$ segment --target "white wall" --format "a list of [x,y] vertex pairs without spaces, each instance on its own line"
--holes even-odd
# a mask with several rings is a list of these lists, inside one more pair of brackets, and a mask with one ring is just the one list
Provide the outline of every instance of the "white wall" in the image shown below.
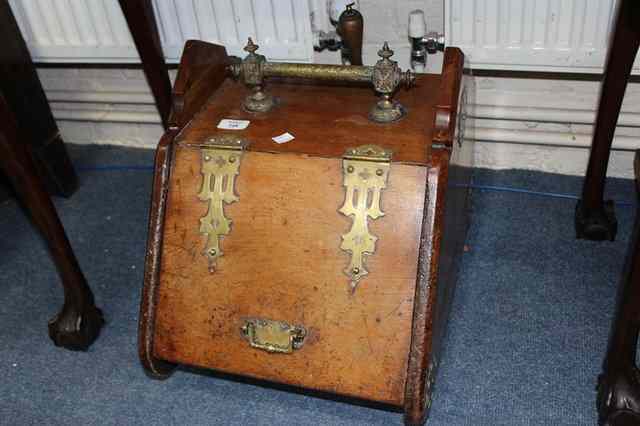
[[[498,168],[521,168],[576,175],[584,174],[599,90],[599,83],[582,81],[486,78],[476,80],[476,103],[482,106],[477,110],[480,141],[476,145],[476,164],[483,167]],[[39,72],[64,136],[69,142],[86,143],[104,143],[154,147],[162,132],[143,74],[140,70],[94,69],[41,69]],[[417,7],[425,10],[428,28],[442,32],[444,19],[444,2],[440,0],[360,0],[360,7],[365,19],[365,36],[364,57],[366,64],[376,61],[376,53],[383,41],[389,41],[396,53],[395,58],[404,69],[409,65],[409,45],[407,35],[407,13]],[[610,176],[632,177],[632,148],[640,148],[640,85],[631,84],[628,89],[614,147],[625,148],[614,151],[610,165]],[[315,53],[315,62],[336,63],[340,60],[337,52]],[[439,70],[441,58],[430,60],[431,71]]]
[[[66,140],[77,143],[117,144],[151,148],[155,146],[162,132],[149,90],[142,72],[138,70],[100,69],[61,69],[41,68],[39,74],[52,105],[52,109]],[[408,14],[413,9],[425,9],[428,30],[443,31],[444,3],[440,0],[360,0],[360,8],[365,18],[365,28],[363,54],[365,62],[371,64],[378,59],[377,52],[384,41],[388,41],[395,51],[395,58],[404,69],[409,66],[410,49],[407,36]],[[318,63],[340,63],[339,52],[315,52],[314,61]],[[441,67],[441,54],[429,62],[433,72],[438,72]]]
[[[476,81],[476,94],[475,121],[477,142],[476,161],[477,166],[500,169],[515,168],[539,170],[572,175],[583,175],[586,169],[600,87],[600,82],[538,79],[517,79],[478,77]],[[614,149],[609,167],[609,176],[633,178],[633,149],[640,149],[640,84],[629,84],[614,140]]]

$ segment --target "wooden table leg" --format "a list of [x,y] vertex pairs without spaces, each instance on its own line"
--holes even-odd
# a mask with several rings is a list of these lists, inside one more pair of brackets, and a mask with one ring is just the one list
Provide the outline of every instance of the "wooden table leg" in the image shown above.
[[[601,425],[611,426],[634,425],[640,424],[640,372],[635,364],[638,335],[640,328],[640,213],[636,213],[634,231],[625,267],[625,271],[619,289],[618,300],[609,343],[603,367],[603,371],[598,381],[598,391],[597,406]],[[636,184],[640,195],[640,151],[636,153],[635,162]]]
[[161,117],[164,128],[168,130],[168,122],[172,104],[171,84],[166,66],[155,19],[151,0],[118,0],[141,58],[145,74],[154,96],[157,107]]
[[577,238],[583,238],[593,240],[614,240],[617,230],[617,223],[614,212],[614,205],[612,201],[603,201],[606,174],[612,142],[628,79],[631,72],[640,41],[639,4],[633,0],[621,0],[618,7],[613,36],[609,49],[603,83],[601,88],[600,99],[589,161],[583,188],[582,198],[577,204],[575,214],[575,225]]
[[81,271],[53,204],[37,174],[33,161],[23,144],[17,143],[18,134],[15,120],[4,99],[0,95],[0,169],[6,173],[18,196],[26,207],[34,223],[44,237],[63,283],[64,291],[64,304],[61,311],[49,323],[49,334],[56,345],[76,350],[85,350],[97,337],[104,322],[101,311],[95,306],[93,295]]
[[2,49],[0,53],[0,92],[9,106],[19,129],[19,143],[29,145],[38,173],[49,193],[67,197],[72,195],[78,187],[78,181],[44,91],[28,49],[8,2],[0,0],[0,40],[2,40]]

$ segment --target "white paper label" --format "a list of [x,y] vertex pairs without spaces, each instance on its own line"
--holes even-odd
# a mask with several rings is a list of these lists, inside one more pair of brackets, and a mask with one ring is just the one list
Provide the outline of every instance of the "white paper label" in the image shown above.
[[249,120],[229,119],[221,119],[217,126],[218,129],[233,130],[244,130],[249,126],[250,122]]
[[283,144],[291,141],[295,139],[295,137],[289,133],[287,132],[286,132],[278,136],[272,137],[273,141],[279,144]]

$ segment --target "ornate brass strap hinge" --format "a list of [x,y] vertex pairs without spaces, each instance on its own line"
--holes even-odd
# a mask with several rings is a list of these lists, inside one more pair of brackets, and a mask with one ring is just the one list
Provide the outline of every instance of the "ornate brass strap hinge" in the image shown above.
[[368,227],[368,218],[376,219],[384,215],[380,208],[381,192],[386,186],[388,177],[391,158],[391,151],[374,145],[366,145],[357,148],[348,150],[343,157],[343,185],[346,189],[344,204],[338,211],[348,217],[352,217],[352,225],[350,231],[342,237],[341,249],[351,254],[351,260],[344,272],[350,279],[350,288],[353,293],[358,283],[368,272],[365,267],[365,256],[375,253],[377,237],[370,233]]
[[230,233],[232,221],[224,215],[224,203],[228,204],[239,200],[235,192],[235,178],[239,173],[240,162],[243,150],[247,144],[245,140],[229,135],[221,135],[208,140],[201,150],[201,172],[203,176],[202,185],[198,196],[200,200],[208,202],[208,211],[200,220],[200,233],[207,236],[207,240],[203,254],[208,258],[210,272],[215,271],[216,262],[223,254],[220,244],[220,237]]

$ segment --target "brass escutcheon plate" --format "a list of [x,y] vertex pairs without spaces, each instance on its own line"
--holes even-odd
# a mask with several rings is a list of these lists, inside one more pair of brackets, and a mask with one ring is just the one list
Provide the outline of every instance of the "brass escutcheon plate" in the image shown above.
[[252,347],[272,353],[292,353],[294,349],[299,349],[303,344],[307,333],[304,327],[297,325],[291,325],[285,322],[267,319],[255,318],[245,319],[241,328],[241,332],[244,338],[247,339]]

